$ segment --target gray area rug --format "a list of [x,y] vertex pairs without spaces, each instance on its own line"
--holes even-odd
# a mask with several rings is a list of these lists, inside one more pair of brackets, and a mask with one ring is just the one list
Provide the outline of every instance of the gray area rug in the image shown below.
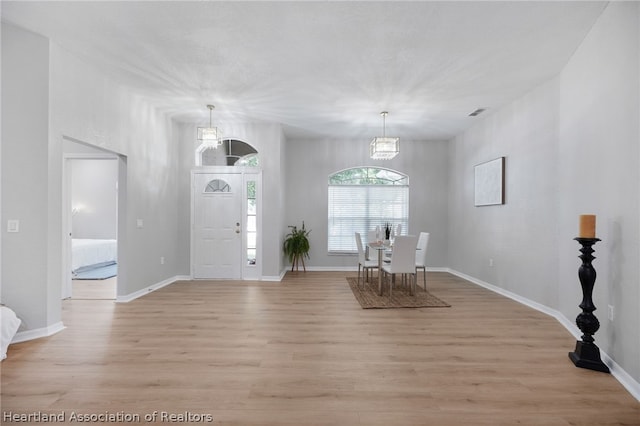
[[434,296],[430,293],[422,288],[418,288],[415,295],[410,295],[407,286],[395,285],[393,289],[393,294],[390,299],[387,286],[383,286],[383,296],[377,295],[377,278],[370,283],[361,283],[359,288],[356,277],[346,277],[349,285],[356,299],[360,304],[363,309],[369,309],[408,308],[435,307],[450,307],[451,305]]
[[73,273],[72,279],[81,280],[102,280],[110,278],[117,276],[117,263],[111,262],[112,263],[99,264],[99,265],[83,267],[76,270]]

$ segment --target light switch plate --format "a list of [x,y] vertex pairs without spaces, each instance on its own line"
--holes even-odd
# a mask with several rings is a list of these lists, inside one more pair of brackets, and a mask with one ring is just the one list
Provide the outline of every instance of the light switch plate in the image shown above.
[[7,232],[19,232],[19,220],[8,220],[7,223]]

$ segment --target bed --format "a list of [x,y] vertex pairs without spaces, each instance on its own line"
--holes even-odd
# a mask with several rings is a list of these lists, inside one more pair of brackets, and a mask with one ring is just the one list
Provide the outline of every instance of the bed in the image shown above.
[[0,359],[3,360],[6,358],[7,349],[18,329],[21,323],[21,321],[11,309],[3,305],[0,305]]
[[82,268],[95,267],[112,263],[116,263],[117,259],[117,241],[114,239],[72,239],[72,271],[76,271]]

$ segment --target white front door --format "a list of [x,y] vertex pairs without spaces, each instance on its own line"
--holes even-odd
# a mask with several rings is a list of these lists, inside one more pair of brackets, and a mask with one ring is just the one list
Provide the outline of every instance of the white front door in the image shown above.
[[242,175],[238,173],[195,173],[194,177],[193,198],[193,251],[193,277],[199,279],[241,279],[242,263],[242,198]]

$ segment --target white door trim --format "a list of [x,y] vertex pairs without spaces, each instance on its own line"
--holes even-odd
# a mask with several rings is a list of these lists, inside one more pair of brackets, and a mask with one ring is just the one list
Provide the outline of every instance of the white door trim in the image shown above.
[[241,280],[259,280],[262,275],[262,204],[262,170],[256,167],[230,166],[206,166],[191,170],[191,189],[190,242],[190,277],[194,280],[195,261],[195,210],[196,206],[195,193],[195,176],[201,174],[240,174],[243,188],[242,195],[242,207],[241,211],[242,217],[242,241],[241,248],[244,258],[246,253],[247,241],[246,235],[247,223],[246,209],[247,205],[246,192],[246,185],[247,177],[254,176],[257,183],[257,194],[256,198],[257,206],[257,260],[256,265],[246,265],[246,262],[241,261]]
[[[71,174],[69,170],[69,160],[91,159],[114,160],[118,161],[117,229],[117,252],[119,267],[116,294],[118,294],[118,290],[125,287],[126,279],[125,268],[126,258],[125,254],[126,246],[126,213],[127,187],[126,183],[127,165],[126,156],[113,152],[97,153],[63,153],[62,160],[62,231],[61,235],[62,243],[62,272],[61,299],[72,297],[71,254],[71,234],[72,230],[71,219]],[[88,146],[100,151],[100,148],[63,135],[62,139]]]

